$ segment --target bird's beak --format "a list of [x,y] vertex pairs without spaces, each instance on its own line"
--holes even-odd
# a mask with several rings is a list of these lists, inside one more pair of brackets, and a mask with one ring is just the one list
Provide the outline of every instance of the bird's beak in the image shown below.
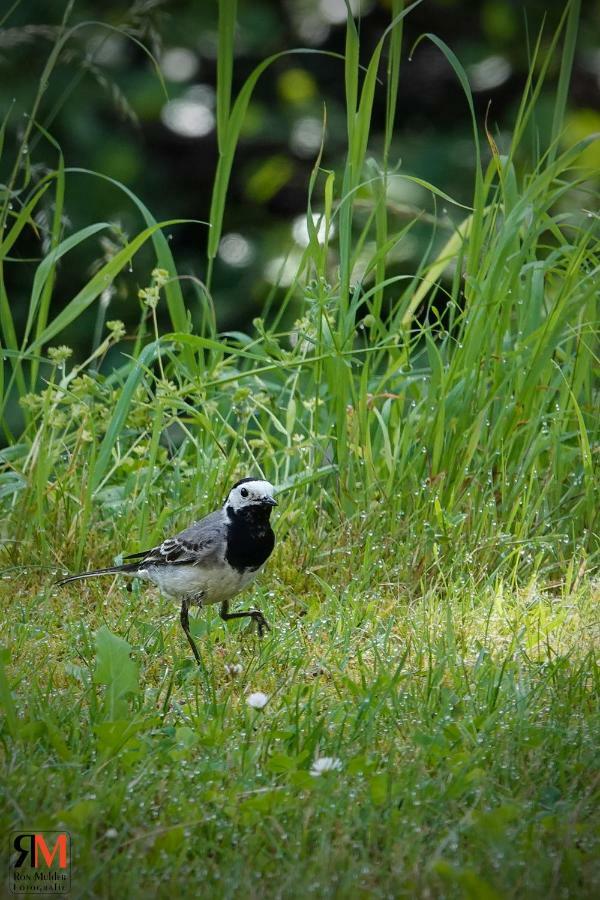
[[263,499],[263,503],[268,506],[274,507],[278,506],[277,501],[271,497],[267,497]]

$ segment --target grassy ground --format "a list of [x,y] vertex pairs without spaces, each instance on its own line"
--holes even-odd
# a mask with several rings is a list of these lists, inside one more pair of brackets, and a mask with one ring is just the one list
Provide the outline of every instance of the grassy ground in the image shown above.
[[[291,286],[274,291],[250,335],[218,335],[210,278],[226,206],[229,172],[258,69],[236,98],[230,94],[235,5],[222,4],[217,109],[219,148],[205,283],[180,278],[166,238],[146,207],[122,186],[140,216],[140,232],[114,253],[57,316],[52,305],[56,273],[77,245],[98,239],[103,223],[69,234],[62,217],[65,185],[81,186],[94,174],[66,170],[60,150],[44,132],[56,168],[31,169],[20,146],[1,198],[0,276],[11,264],[46,193],[53,198],[41,261],[30,258],[31,289],[23,328],[3,276],[0,280],[4,449],[0,450],[0,494],[4,563],[0,589],[1,822],[4,829],[68,827],[74,839],[74,897],[171,896],[176,891],[210,897],[593,897],[600,891],[598,832],[598,533],[597,283],[599,268],[597,193],[584,163],[591,138],[571,148],[562,130],[579,6],[571,2],[557,33],[531,40],[531,74],[504,153],[488,132],[486,151],[473,115],[473,197],[462,205],[431,184],[431,210],[400,214],[388,195],[392,178],[408,177],[390,160],[403,21],[398,17],[370,59],[362,59],[355,23],[348,23],[344,70],[348,107],[348,152],[344,172],[325,172],[317,159],[309,188],[307,239]],[[143,549],[217,505],[236,476],[262,473],[280,488],[276,552],[253,597],[274,628],[263,641],[207,611],[192,622],[205,664],[195,667],[173,606],[135,583],[131,594],[111,579],[55,588],[57,573],[108,563],[120,553]],[[133,335],[104,318],[103,293],[145,245],[153,259],[140,278],[140,327]],[[60,335],[94,304],[99,314],[88,360],[74,362]],[[558,56],[561,61],[550,137],[544,146],[535,124],[539,90]],[[417,272],[402,275],[394,254],[415,227],[428,227],[429,243]],[[376,163],[366,153],[375,91],[386,95],[387,138]],[[66,25],[48,62],[21,146],[32,137],[58,54],[70,39]],[[429,36],[450,62],[473,109],[466,74],[448,47]],[[169,333],[158,332],[157,306],[171,320]],[[102,364],[117,348],[125,351],[115,369]],[[247,703],[255,691],[269,697],[261,710]]]
[[[11,681],[18,699],[5,741],[5,809],[11,824],[70,829],[74,844],[74,896],[172,896],[177,889],[203,896],[480,897],[593,897],[599,889],[598,668],[594,643],[598,597],[585,582],[566,593],[483,579],[465,568],[465,578],[447,581],[441,567],[417,585],[390,561],[366,587],[350,571],[360,566],[366,535],[329,548],[323,564],[332,587],[326,596],[304,572],[306,552],[292,537],[281,546],[256,596],[274,629],[262,643],[240,628],[225,627],[210,611],[195,621],[207,672],[197,671],[171,607],[151,594],[129,595],[116,585],[40,592],[34,579],[4,598],[3,642],[12,648]],[[317,776],[309,774],[316,757],[339,758],[342,768]],[[270,697],[264,709],[251,709],[246,696],[256,690]]]

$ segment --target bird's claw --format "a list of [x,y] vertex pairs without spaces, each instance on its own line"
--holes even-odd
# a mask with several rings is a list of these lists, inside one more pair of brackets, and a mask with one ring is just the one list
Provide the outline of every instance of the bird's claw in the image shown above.
[[271,631],[271,628],[260,610],[253,610],[251,613],[252,619],[256,622],[258,635],[261,639],[263,637],[266,631]]

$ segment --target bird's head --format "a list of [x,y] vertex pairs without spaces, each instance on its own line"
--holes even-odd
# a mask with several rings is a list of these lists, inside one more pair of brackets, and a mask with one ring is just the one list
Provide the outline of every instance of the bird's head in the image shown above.
[[268,481],[252,478],[246,478],[237,482],[231,489],[224,505],[229,510],[234,514],[243,513],[255,513],[269,516],[272,508],[278,505],[274,498],[274,486]]

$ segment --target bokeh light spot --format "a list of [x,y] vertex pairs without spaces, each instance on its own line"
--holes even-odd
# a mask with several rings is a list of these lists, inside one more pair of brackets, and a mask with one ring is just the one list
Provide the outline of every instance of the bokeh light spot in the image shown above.
[[250,264],[253,260],[255,256],[255,252],[253,246],[249,240],[239,233],[232,232],[223,236],[220,242],[218,253],[220,259],[226,264],[235,268],[242,268]]
[[291,285],[297,275],[301,259],[301,255],[296,251],[292,251],[286,256],[278,256],[268,261],[264,269],[264,274],[265,278],[269,283],[285,287]]
[[[347,21],[347,8],[344,0],[320,0],[319,7],[320,13],[324,20],[334,25],[338,25]],[[352,15],[356,16],[360,15],[363,19],[370,12],[374,4],[371,0],[350,0],[349,4]]]
[[302,68],[295,67],[284,72],[278,77],[277,86],[280,97],[287,103],[296,104],[306,103],[314,97],[316,93],[316,86],[315,81],[311,74]]
[[213,131],[216,123],[213,111],[214,101],[214,91],[209,85],[194,85],[182,97],[168,102],[161,111],[161,119],[167,128],[179,135],[191,138],[204,137]]
[[315,117],[301,117],[293,125],[290,137],[290,146],[293,152],[298,156],[302,158],[309,158],[315,155],[321,146],[323,122]]
[[[292,227],[292,236],[295,242],[302,246],[308,246],[310,240],[307,222],[307,217],[304,215],[300,215],[293,220]],[[325,243],[326,233],[326,227],[325,216],[317,213],[313,213],[312,218],[317,234],[317,239],[320,244]],[[333,223],[330,223],[329,230],[329,237],[332,237],[335,229]]]
[[199,62],[197,57],[192,51],[187,48],[179,47],[173,47],[164,51],[161,58],[161,67],[165,78],[173,82],[183,82],[188,81],[196,75],[199,67]]
[[470,84],[474,92],[494,89],[507,81],[511,74],[512,70],[510,63],[506,58],[500,55],[492,55],[478,63],[470,66],[468,71]]
[[263,162],[247,180],[244,191],[247,198],[261,204],[268,202],[274,196],[288,183],[294,172],[294,166],[292,160],[281,154],[276,154]]

